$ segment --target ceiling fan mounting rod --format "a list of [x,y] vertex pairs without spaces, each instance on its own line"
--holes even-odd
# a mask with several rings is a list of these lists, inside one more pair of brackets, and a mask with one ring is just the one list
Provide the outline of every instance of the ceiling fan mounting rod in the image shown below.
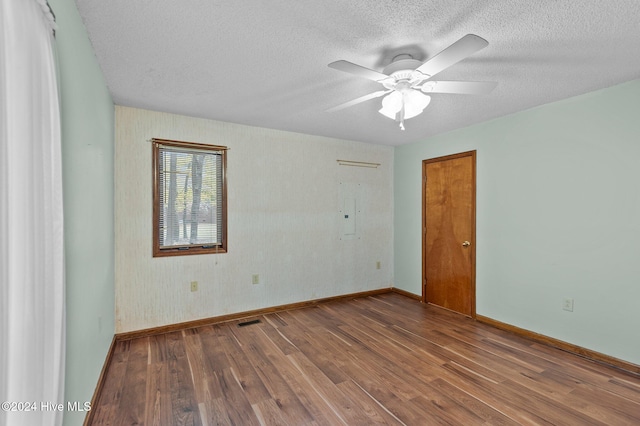
[[[417,69],[423,63],[419,61],[411,58],[403,58],[395,60],[395,57],[393,62],[392,62],[383,69],[382,73],[390,76],[397,72],[402,71],[411,72]],[[399,56],[405,56],[403,55],[397,55],[396,58]]]

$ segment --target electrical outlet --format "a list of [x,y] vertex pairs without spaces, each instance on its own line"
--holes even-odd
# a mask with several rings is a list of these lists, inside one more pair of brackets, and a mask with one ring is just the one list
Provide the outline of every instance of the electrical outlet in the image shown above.
[[252,277],[252,284],[256,285],[260,283],[259,275],[257,274],[253,274]]
[[574,306],[574,300],[571,298],[567,298],[563,299],[563,310],[571,312],[573,312]]
[[198,282],[196,281],[192,281],[191,280],[190,287],[191,292],[195,292],[198,291]]
[[378,261],[376,263],[376,269],[379,269],[377,270],[381,269],[381,263],[382,262]]

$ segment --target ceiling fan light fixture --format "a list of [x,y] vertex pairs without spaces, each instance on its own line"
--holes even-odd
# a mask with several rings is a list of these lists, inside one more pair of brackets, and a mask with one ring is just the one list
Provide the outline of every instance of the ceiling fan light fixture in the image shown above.
[[401,93],[397,91],[394,91],[382,99],[382,107],[379,111],[381,114],[391,119],[395,120],[398,112],[402,109],[403,103],[403,97]]
[[405,119],[409,119],[421,114],[430,102],[431,98],[413,89],[406,89],[401,92],[396,90],[382,99],[382,107],[379,111],[381,114],[391,119],[400,121],[401,129]]
[[383,108],[393,109],[397,112],[401,109],[403,101],[403,97],[401,93],[397,91],[393,91],[382,99],[382,104]]
[[390,119],[395,120],[398,111],[383,107],[378,112]]
[[427,107],[431,100],[430,96],[425,95],[415,90],[406,91],[403,95],[403,98],[405,106],[405,119],[413,118],[423,112],[423,110]]

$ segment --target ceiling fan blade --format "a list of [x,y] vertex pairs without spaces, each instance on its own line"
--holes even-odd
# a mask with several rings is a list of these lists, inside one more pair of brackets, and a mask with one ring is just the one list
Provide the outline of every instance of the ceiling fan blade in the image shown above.
[[497,85],[497,82],[485,82],[463,81],[426,81],[420,88],[422,92],[429,93],[465,94],[474,95],[481,95],[490,93]]
[[335,69],[355,75],[361,77],[378,82],[379,81],[388,78],[388,76],[377,71],[369,69],[353,63],[344,60],[340,60],[330,63],[328,66]]
[[326,112],[334,112],[342,109],[347,108],[362,102],[376,98],[380,97],[394,90],[382,90],[380,91],[374,92],[364,96],[360,97],[326,110]]
[[468,34],[463,37],[433,57],[424,62],[417,70],[426,75],[431,77],[449,67],[487,46],[488,42],[484,39],[474,34]]

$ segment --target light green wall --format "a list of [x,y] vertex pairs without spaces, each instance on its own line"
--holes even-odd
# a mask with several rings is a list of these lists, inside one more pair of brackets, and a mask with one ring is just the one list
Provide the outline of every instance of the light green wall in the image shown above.
[[[635,363],[640,365],[640,340],[638,336],[637,305],[640,295],[640,170],[637,164],[640,157],[640,80],[533,109],[396,148],[394,172],[394,228],[395,286],[420,295],[421,269],[421,160],[469,150],[477,150],[477,313],[507,323]],[[574,312],[562,311],[562,298],[575,299]]]
[[[91,400],[114,333],[114,220],[113,216],[114,160],[114,106],[84,27],[73,0],[49,0],[56,15],[58,27],[56,34],[59,65],[61,97],[64,201],[65,229],[67,338],[66,353],[66,379],[65,400],[82,402]],[[65,425],[81,425],[85,413],[65,413]]]

